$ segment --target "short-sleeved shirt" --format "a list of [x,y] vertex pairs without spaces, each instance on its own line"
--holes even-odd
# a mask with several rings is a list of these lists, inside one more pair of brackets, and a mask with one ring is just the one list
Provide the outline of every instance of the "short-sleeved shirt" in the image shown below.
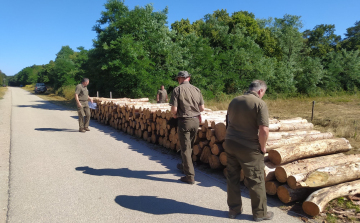
[[260,146],[258,134],[259,126],[261,125],[269,127],[269,117],[268,110],[267,106],[265,102],[259,98],[258,94],[254,92],[248,92],[243,95],[234,98],[229,105],[227,113],[228,115],[228,125],[226,133],[226,139],[234,141],[248,148],[258,149]]
[[85,88],[82,84],[78,84],[76,87],[75,94],[77,94],[78,95],[79,101],[88,101],[88,90],[86,86]]
[[165,103],[166,102],[167,92],[165,89],[163,90],[158,90],[159,100],[160,103]]
[[177,107],[177,117],[194,117],[200,115],[200,111],[199,106],[203,105],[204,103],[203,97],[200,90],[194,86],[189,83],[188,81],[184,81],[181,85],[177,86],[173,91],[171,96],[170,103],[171,106]]

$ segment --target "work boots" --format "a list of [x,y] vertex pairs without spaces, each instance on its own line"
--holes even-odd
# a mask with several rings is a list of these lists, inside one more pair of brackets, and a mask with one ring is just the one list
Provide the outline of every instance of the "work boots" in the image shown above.
[[274,214],[273,212],[267,212],[267,214],[262,218],[260,218],[254,217],[254,220],[258,222],[258,221],[267,220],[271,220],[273,218]]

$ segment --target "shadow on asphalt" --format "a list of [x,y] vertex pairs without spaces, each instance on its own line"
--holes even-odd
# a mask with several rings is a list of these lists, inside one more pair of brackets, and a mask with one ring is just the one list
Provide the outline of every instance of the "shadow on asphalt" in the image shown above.
[[165,182],[171,182],[178,183],[179,181],[171,179],[161,178],[155,177],[150,175],[164,174],[168,174],[171,172],[169,171],[141,171],[131,170],[127,168],[113,169],[96,169],[86,166],[83,167],[78,167],[74,168],[78,171],[82,171],[85,174],[93,175],[98,176],[118,176],[128,178],[144,179],[149,180]]
[[61,128],[35,128],[34,130],[38,131],[42,131],[57,132],[78,132],[78,130],[71,129]]
[[[139,211],[150,214],[158,215],[175,214],[179,213],[182,214],[200,215],[217,217],[222,218],[227,218],[227,211],[223,211],[201,207],[194,205],[170,199],[155,197],[157,196],[136,196],[120,195],[115,198],[115,202],[121,206],[128,209]],[[244,214],[238,216],[237,219],[248,220],[253,220],[252,215]]]
[[17,105],[17,107],[26,108],[31,108],[40,109],[51,110],[68,111],[73,111],[73,109],[68,108],[57,105],[51,102],[39,100],[34,102],[36,102],[36,104],[30,105]]

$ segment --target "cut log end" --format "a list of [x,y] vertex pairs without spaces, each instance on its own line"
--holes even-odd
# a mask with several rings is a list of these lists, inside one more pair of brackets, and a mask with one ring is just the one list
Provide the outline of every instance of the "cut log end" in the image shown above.
[[288,178],[287,174],[284,168],[280,167],[277,167],[275,170],[275,176],[278,181],[282,183],[283,183],[287,182],[287,178]]
[[269,181],[265,183],[266,193],[269,195],[276,195],[277,193],[277,188],[282,184],[276,181]]
[[273,164],[278,165],[280,165],[282,161],[281,156],[281,154],[276,150],[271,150],[267,153],[269,154],[269,158]]
[[304,212],[309,215],[311,216],[315,216],[319,214],[320,214],[321,211],[319,206],[316,204],[312,202],[306,201],[304,201],[302,207]]

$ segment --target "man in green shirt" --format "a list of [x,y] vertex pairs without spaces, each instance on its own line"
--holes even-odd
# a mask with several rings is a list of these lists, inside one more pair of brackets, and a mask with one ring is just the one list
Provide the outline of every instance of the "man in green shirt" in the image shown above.
[[164,88],[164,85],[162,85],[160,90],[158,90],[157,97],[157,103],[166,103],[168,100],[167,92]]
[[265,94],[267,87],[265,82],[260,80],[255,80],[250,84],[248,92],[241,96],[234,98],[229,105],[227,115],[227,128],[225,140],[225,151],[227,155],[227,200],[229,208],[229,218],[233,218],[242,213],[243,208],[242,206],[240,184],[240,172],[242,168],[247,181],[250,194],[253,217],[255,221],[269,220],[273,218],[273,212],[267,212],[267,200],[265,187],[264,170],[264,155],[266,152],[266,143],[269,132],[269,120],[268,109],[265,102],[261,99]]
[[170,102],[171,110],[173,117],[178,119],[178,132],[181,148],[182,164],[178,164],[177,168],[183,171],[186,176],[180,178],[181,181],[191,184],[195,183],[194,179],[195,175],[194,169],[192,161],[192,148],[194,144],[196,135],[199,127],[200,112],[204,111],[204,102],[203,97],[200,90],[194,86],[189,83],[190,79],[190,74],[186,71],[181,71],[178,73],[177,80],[180,85],[173,90]]
[[[91,101],[93,104],[93,100],[92,98],[88,96],[88,91],[87,86],[89,83],[89,79],[87,78],[83,78],[82,82],[76,86],[75,95],[75,99],[76,101],[79,118],[79,132],[85,133],[86,131],[90,131],[89,127],[90,117],[90,109],[87,101]],[[85,122],[84,120],[85,117]]]

